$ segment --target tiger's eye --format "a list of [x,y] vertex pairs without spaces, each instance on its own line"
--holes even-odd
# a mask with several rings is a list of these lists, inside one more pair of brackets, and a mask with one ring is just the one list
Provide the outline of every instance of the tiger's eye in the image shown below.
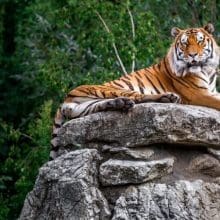
[[204,37],[203,33],[199,32],[197,34],[197,41],[200,42],[204,39]]
[[182,44],[186,44],[188,39],[188,38],[184,33],[181,38],[181,42]]

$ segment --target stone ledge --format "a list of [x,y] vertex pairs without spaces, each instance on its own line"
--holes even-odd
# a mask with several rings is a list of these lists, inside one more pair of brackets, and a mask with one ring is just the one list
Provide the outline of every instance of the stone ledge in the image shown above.
[[71,120],[63,125],[59,131],[56,139],[54,140],[58,146],[60,150],[58,154],[62,154],[66,149],[70,150],[79,147],[97,148],[106,144],[116,147],[135,147],[163,143],[179,145],[198,146],[202,146],[220,149],[220,112],[216,110],[204,107],[182,105],[178,104],[145,103],[134,106],[128,113],[114,111],[108,112],[102,112],[94,114],[81,118]]
[[99,175],[101,183],[105,186],[114,185],[134,184],[143,183],[152,180],[156,179],[169,174],[172,172],[173,168],[174,159],[172,158],[166,158],[161,160],[147,161],[149,162],[144,161],[140,161],[118,160],[113,160],[111,159],[101,164],[100,169],[100,175]]

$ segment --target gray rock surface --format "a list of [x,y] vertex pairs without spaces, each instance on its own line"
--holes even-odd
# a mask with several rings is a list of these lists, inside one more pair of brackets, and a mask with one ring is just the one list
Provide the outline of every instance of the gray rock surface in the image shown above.
[[193,182],[185,181],[179,181],[172,185],[156,183],[151,183],[139,186],[135,186],[129,187],[125,193],[117,200],[114,210],[113,220],[134,220],[138,219],[143,220],[165,220],[169,219],[198,220],[220,220],[220,185],[212,183],[204,183],[201,179]]
[[200,155],[191,160],[188,170],[191,172],[200,172],[209,176],[218,177],[220,176],[220,161],[212,156],[213,155],[204,154],[202,155]]
[[167,158],[165,159],[146,162],[144,161],[139,161],[117,160],[113,160],[111,159],[101,164],[100,169],[100,175],[99,175],[101,183],[106,186],[111,185],[116,185],[133,184],[142,183],[146,182],[150,180],[156,179],[169,174],[172,172],[174,160],[173,158]]
[[116,112],[103,112],[72,120],[62,126],[54,143],[58,143],[58,158],[45,164],[40,170],[34,188],[27,196],[19,220],[40,220],[44,219],[51,220],[97,220],[119,219],[124,220],[141,219],[158,220],[162,219],[207,220],[220,220],[220,159],[219,155],[220,149],[220,112],[208,108],[173,104],[148,103],[134,106],[128,113]]
[[142,147],[138,147],[131,149],[132,148],[120,147],[114,147],[106,145],[105,144],[102,148],[102,152],[109,153],[111,154],[111,157],[122,159],[128,159],[145,160],[149,160],[154,154],[154,153],[153,149]]
[[110,212],[107,202],[102,193],[98,188],[97,175],[97,163],[100,159],[100,157],[96,150],[92,149],[85,149],[69,153],[56,159],[56,160],[49,162],[41,168],[33,190],[27,195],[22,212],[21,211],[20,219],[30,220],[35,219],[90,219],[108,219]]
[[99,147],[109,143],[111,146],[128,147],[144,146],[157,143],[182,144],[190,146],[205,146],[220,149],[220,112],[216,110],[204,107],[200,107],[174,104],[146,103],[142,104],[136,105],[127,113],[111,111],[113,112],[102,112],[86,116],[86,117],[74,119],[66,123],[59,131],[55,141],[59,147],[61,154],[63,149],[68,147],[73,149],[73,146],[90,147]]
[[212,149],[213,148],[208,148],[208,152],[213,155],[220,160],[220,150]]

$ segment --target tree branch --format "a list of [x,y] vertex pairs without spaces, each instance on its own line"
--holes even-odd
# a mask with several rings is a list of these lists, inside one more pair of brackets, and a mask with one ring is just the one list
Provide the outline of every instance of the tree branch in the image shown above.
[[[113,42],[112,41],[112,45],[116,56],[119,63],[124,74],[127,75],[127,72],[120,57],[115,43]],[[100,12],[96,11],[95,12],[101,21],[107,33],[110,34],[111,32],[106,23],[102,17],[99,13]]]
[[[132,31],[132,38],[134,42],[135,39],[135,28],[133,16],[127,4],[127,10],[130,18]],[[132,73],[135,69],[135,52],[133,52],[132,55]]]

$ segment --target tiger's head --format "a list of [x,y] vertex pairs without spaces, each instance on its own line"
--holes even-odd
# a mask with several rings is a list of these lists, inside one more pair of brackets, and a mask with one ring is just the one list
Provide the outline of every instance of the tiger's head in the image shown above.
[[170,63],[174,73],[179,77],[183,77],[189,74],[198,74],[204,72],[208,74],[212,70],[217,68],[219,64],[219,59],[220,53],[219,48],[217,44],[212,35],[214,31],[214,27],[211,23],[201,28],[191,28],[183,30],[175,27],[171,29],[171,34],[175,39],[173,44],[170,49],[169,54]]

